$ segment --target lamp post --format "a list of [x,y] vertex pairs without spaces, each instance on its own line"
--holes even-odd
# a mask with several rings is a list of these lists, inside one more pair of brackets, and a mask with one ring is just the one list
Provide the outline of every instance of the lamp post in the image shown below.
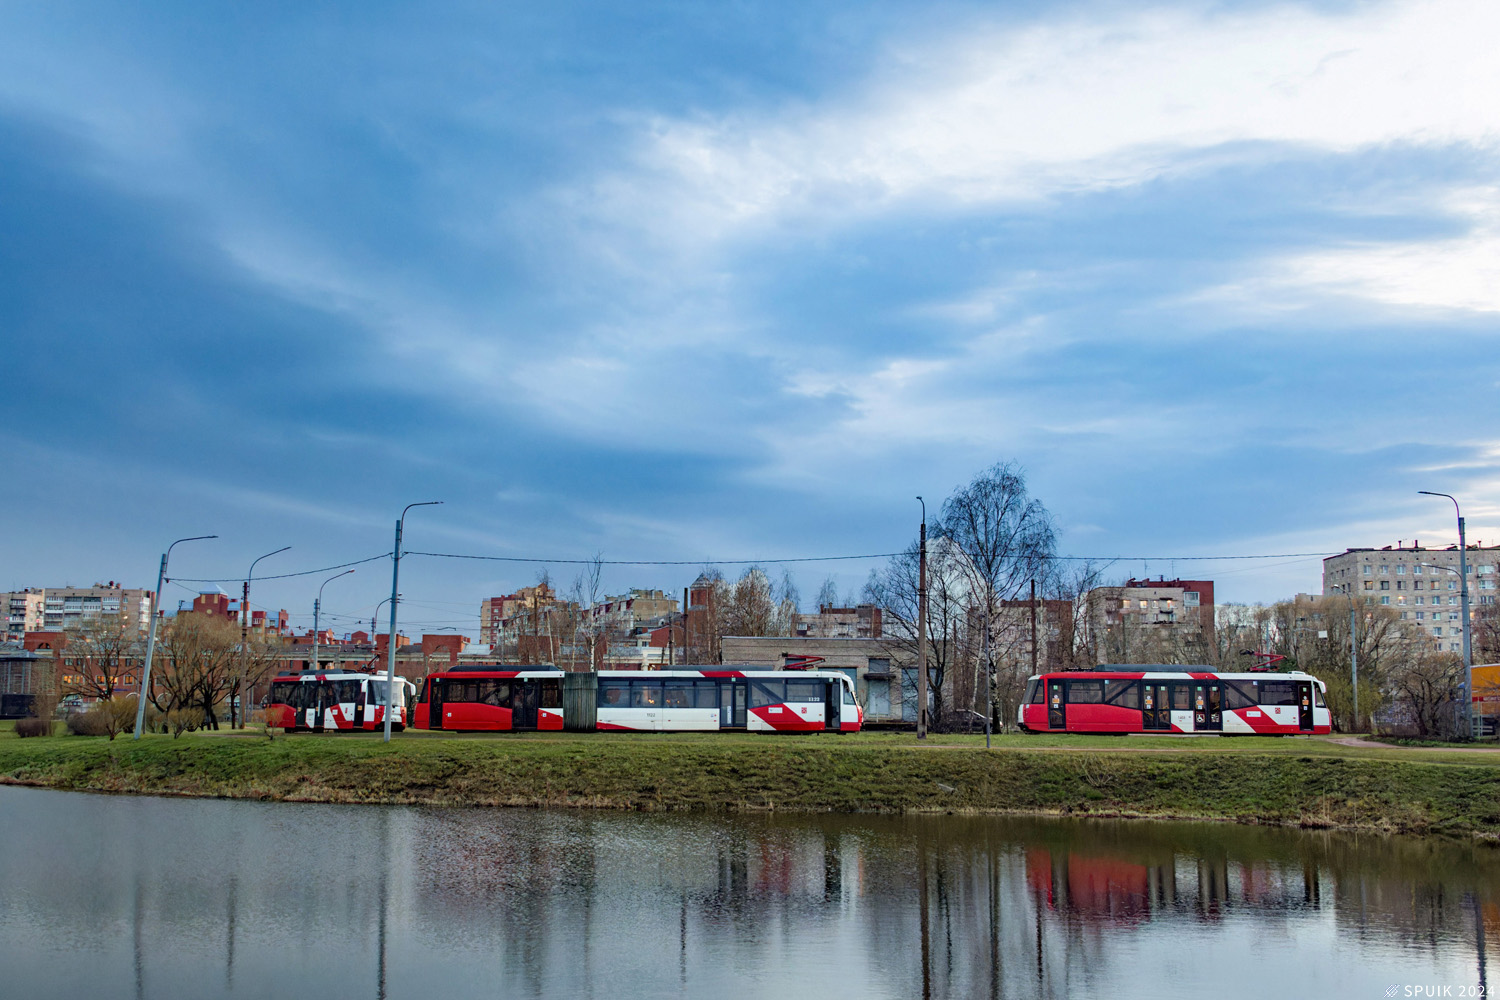
[[314,609],[314,624],[312,650],[312,668],[315,670],[319,669],[318,653],[319,637],[319,623],[321,596],[323,589],[329,582],[342,576],[354,573],[354,569],[348,569],[325,580],[320,586],[318,596],[315,600]]
[[[248,630],[250,619],[249,601],[250,587],[255,565],[264,558],[289,550],[292,546],[286,546],[256,558],[251,564],[243,585],[241,607],[242,629],[242,639],[240,649],[240,675],[237,693],[241,703],[240,728],[243,728],[245,714],[243,708],[245,701],[245,664],[248,657]],[[231,709],[233,715],[233,703]]]
[[1468,736],[1472,738],[1473,731],[1471,689],[1471,635],[1466,553],[1465,524],[1458,501],[1452,495],[1430,491],[1417,491],[1421,495],[1429,495],[1448,498],[1454,503],[1457,520],[1459,551],[1460,599],[1461,611],[1463,671],[1461,689],[1463,719]]
[[134,739],[139,740],[143,732],[144,714],[155,642],[158,620],[160,613],[161,592],[165,579],[170,553],[175,545],[185,541],[216,539],[217,535],[197,536],[173,541],[161,558],[158,580],[155,596],[157,606],[153,607],[141,683],[134,734]]
[[441,505],[443,501],[431,501],[408,504],[395,524],[395,543],[393,551],[393,576],[388,643],[388,656],[385,697],[384,729],[384,741],[389,742],[391,736],[394,707],[394,674],[397,619],[399,570],[405,514],[414,506]]
[[926,740],[928,724],[928,691],[926,633],[927,611],[927,588],[926,584],[927,560],[925,502],[921,496],[916,496],[922,507],[919,550],[918,627],[918,668],[917,691],[918,700],[917,723],[917,739]]

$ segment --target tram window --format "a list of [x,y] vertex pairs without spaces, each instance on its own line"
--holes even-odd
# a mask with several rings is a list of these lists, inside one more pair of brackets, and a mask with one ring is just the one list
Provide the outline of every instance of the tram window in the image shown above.
[[669,708],[687,708],[692,707],[694,696],[694,690],[692,681],[668,681],[665,685],[665,706]]
[[1241,681],[1227,681],[1224,685],[1224,707],[1232,710],[1256,706],[1258,702],[1257,691],[1253,682]]
[[1288,706],[1297,704],[1295,686],[1292,682],[1276,681],[1266,681],[1259,684],[1260,696],[1260,704],[1277,706],[1282,705]]
[[1140,690],[1139,683],[1133,680],[1113,680],[1106,682],[1105,695],[1104,699],[1105,703],[1131,709],[1140,710]]
[[644,708],[656,708],[661,706],[663,702],[663,690],[661,681],[631,681],[631,707]]
[[1039,679],[1034,679],[1029,682],[1025,699],[1026,703],[1033,704],[1040,704],[1043,700],[1042,681]]
[[599,706],[618,707],[626,707],[630,701],[630,682],[623,680],[600,680],[598,691],[598,702]]
[[799,680],[786,682],[787,692],[787,703],[820,703],[824,701],[827,682],[820,680]]
[[1189,685],[1185,684],[1174,684],[1171,688],[1171,694],[1172,710],[1181,711],[1191,710],[1192,706]]
[[272,685],[271,702],[274,703],[292,705],[295,697],[295,685],[290,683],[276,683]]
[[749,707],[762,707],[770,705],[781,704],[786,701],[786,687],[784,681],[766,681],[756,680],[749,683]]
[[1326,707],[1323,696],[1322,687],[1315,682],[1312,687],[1313,693],[1313,703],[1315,707]]
[[478,682],[449,679],[446,683],[445,701],[452,702],[472,703],[478,701]]
[[483,704],[498,707],[508,707],[511,700],[511,685],[509,681],[491,679],[476,682],[478,687],[478,696],[476,700]]
[[843,689],[843,704],[848,705],[856,705],[856,700],[852,686],[848,685],[841,685]]
[[554,680],[543,680],[539,683],[539,706],[546,708],[562,708],[561,685],[560,681]]
[[362,684],[357,680],[343,680],[333,682],[337,701],[341,703],[352,703],[358,700],[359,689]]
[[706,680],[694,681],[694,700],[693,707],[700,708],[717,709],[719,705],[719,685],[717,681]]
[[1104,681],[1069,681],[1067,699],[1069,703],[1078,704],[1097,704],[1102,702]]

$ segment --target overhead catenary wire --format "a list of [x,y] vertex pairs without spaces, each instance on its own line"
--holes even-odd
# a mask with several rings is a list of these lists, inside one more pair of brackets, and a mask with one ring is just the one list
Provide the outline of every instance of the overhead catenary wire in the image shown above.
[[[339,569],[347,568],[390,557],[392,553],[388,552],[354,561],[320,568],[288,573],[255,577],[256,581],[265,581],[298,577]],[[169,578],[172,582],[191,583],[236,583],[244,581],[244,577],[231,577],[229,578]]]
[[[447,553],[405,550],[403,556],[502,562],[526,564],[638,566],[664,566],[771,565],[844,561],[856,561],[898,557],[907,554],[903,552],[751,559],[615,560]],[[1048,558],[1058,561],[1113,562],[1125,561],[1158,562],[1166,561],[1199,562],[1325,558],[1338,552],[1305,552],[1299,553],[1242,554],[1198,556],[1168,555],[1157,556],[1123,555],[1054,555]],[[254,578],[260,581],[296,578],[355,566],[391,557],[388,552],[349,562],[296,572],[270,575]],[[179,585],[189,583],[236,583],[244,581],[242,576],[221,578],[193,578],[171,577],[166,580]]]

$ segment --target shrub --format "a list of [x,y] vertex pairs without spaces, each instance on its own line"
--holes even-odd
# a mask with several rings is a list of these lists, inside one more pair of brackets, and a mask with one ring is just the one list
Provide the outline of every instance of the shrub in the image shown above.
[[204,723],[204,714],[201,709],[192,707],[178,707],[168,711],[165,716],[165,721],[174,738],[180,737],[183,732],[193,732]]
[[23,738],[41,736],[50,736],[52,728],[52,724],[50,720],[38,718],[25,718],[17,721],[15,727],[16,737]]
[[108,736],[110,723],[107,707],[97,705],[84,711],[72,713],[67,718],[67,728],[71,734],[81,736]]

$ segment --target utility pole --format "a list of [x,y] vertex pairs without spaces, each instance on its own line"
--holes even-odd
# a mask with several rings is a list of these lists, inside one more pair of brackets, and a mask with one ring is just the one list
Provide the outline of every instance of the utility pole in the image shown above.
[[325,580],[319,589],[318,596],[315,600],[314,609],[314,624],[312,650],[312,669],[316,670],[320,668],[318,651],[319,643],[319,623],[321,596],[322,590],[329,582],[342,576],[354,573],[354,569],[348,569]]
[[[248,631],[250,620],[250,607],[249,603],[250,585],[255,565],[262,559],[289,550],[291,546],[287,546],[256,558],[252,563],[243,584],[241,608],[242,632],[239,654],[240,674],[237,690],[237,695],[241,704],[241,710],[239,714],[240,728],[243,728],[245,719],[244,705],[245,699],[246,664],[249,652],[248,643]],[[235,705],[231,700],[231,728],[235,728]]]
[[1358,682],[1358,648],[1356,628],[1357,624],[1357,613],[1353,597],[1351,595],[1350,622],[1352,690],[1353,694],[1354,729],[1358,731],[1359,723]]
[[137,714],[133,739],[140,740],[143,731],[145,707],[148,695],[152,662],[158,622],[161,615],[161,594],[164,583],[171,550],[175,545],[185,541],[216,539],[217,535],[211,536],[197,536],[173,541],[161,558],[158,581],[154,597],[155,604],[152,609],[151,621],[148,633],[148,640],[141,677],[141,686],[138,698]]
[[1038,674],[1038,639],[1036,583],[1033,577],[1030,581],[1031,627],[1031,674],[1034,676]]
[[399,601],[398,587],[399,575],[399,563],[402,552],[402,540],[405,514],[414,506],[439,505],[442,501],[410,503],[403,510],[395,528],[395,546],[393,550],[393,582],[390,603],[390,625],[388,639],[388,653],[385,694],[384,733],[384,742],[390,742],[392,727],[392,719],[394,712],[394,672],[396,645],[397,612]]
[[992,721],[993,714],[992,705],[992,673],[990,661],[990,593],[988,581],[986,581],[985,594],[986,604],[983,617],[984,630],[983,641],[983,653],[985,668],[986,707],[985,720],[986,748],[991,749]]
[[1421,494],[1448,498],[1454,503],[1457,520],[1459,551],[1459,561],[1463,670],[1460,693],[1463,727],[1467,738],[1473,738],[1473,713],[1471,689],[1471,677],[1472,661],[1469,592],[1466,555],[1465,521],[1458,502],[1452,495],[1427,491],[1417,491]]
[[919,539],[918,634],[918,667],[917,690],[918,703],[917,720],[917,739],[926,740],[928,728],[928,707],[929,703],[927,665],[927,532],[925,520],[925,502],[922,497],[916,497],[922,505],[922,516]]

